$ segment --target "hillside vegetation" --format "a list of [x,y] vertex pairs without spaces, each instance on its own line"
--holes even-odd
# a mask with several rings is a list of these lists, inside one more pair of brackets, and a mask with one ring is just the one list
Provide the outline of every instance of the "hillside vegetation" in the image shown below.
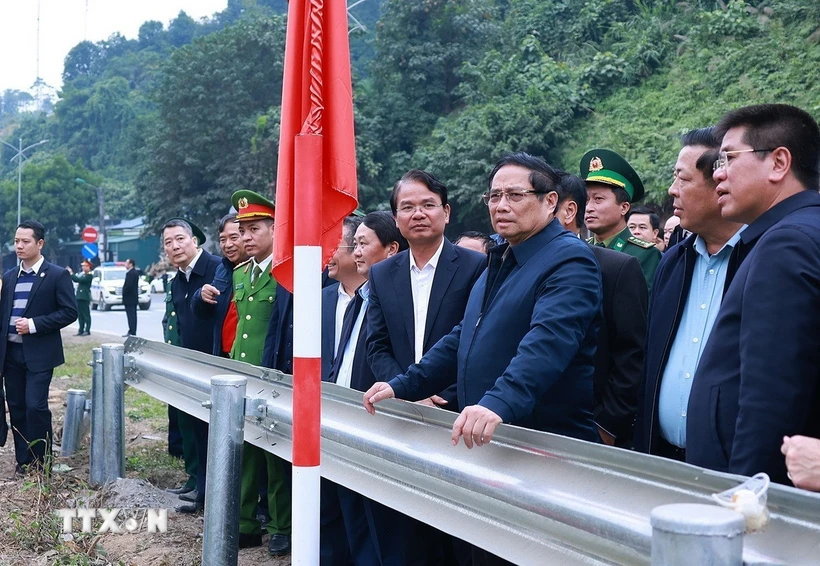
[[[454,211],[451,233],[468,228],[487,229],[487,213],[479,198],[493,163],[505,152],[524,149],[574,173],[581,155],[591,147],[608,147],[625,154],[645,180],[649,201],[662,206],[683,131],[714,123],[725,111],[748,103],[785,102],[802,106],[820,118],[820,4],[816,0],[684,2],[639,0],[367,0],[350,11],[366,26],[351,32],[360,198],[364,210],[385,206],[391,185],[410,167],[428,168],[450,187]],[[0,127],[4,139],[24,137],[24,144],[49,138],[25,167],[23,216],[35,215],[60,201],[93,203],[87,188],[74,182],[76,176],[105,187],[108,210],[114,216],[147,215],[154,228],[170,215],[186,215],[205,226],[213,226],[228,207],[227,195],[240,187],[274,192],[285,28],[284,1],[231,0],[226,11],[198,23],[182,12],[169,26],[147,21],[134,41],[116,35],[103,42],[78,44],[66,59],[63,90],[52,114],[15,114],[13,101],[26,99],[21,93],[5,92]],[[0,153],[0,239],[8,242],[16,215],[16,179],[11,149]],[[72,205],[48,223],[62,239],[95,216],[95,208]]]

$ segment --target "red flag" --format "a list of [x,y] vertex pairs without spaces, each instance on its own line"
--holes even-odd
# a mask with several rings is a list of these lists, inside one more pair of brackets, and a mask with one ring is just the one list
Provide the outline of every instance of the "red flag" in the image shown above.
[[294,186],[294,145],[296,134],[321,134],[323,151],[322,210],[321,234],[322,264],[326,264],[339,243],[343,219],[357,208],[357,189],[354,126],[346,0],[291,0],[289,4],[281,116],[274,236],[273,274],[277,281],[293,292],[294,216],[294,195],[300,188]]

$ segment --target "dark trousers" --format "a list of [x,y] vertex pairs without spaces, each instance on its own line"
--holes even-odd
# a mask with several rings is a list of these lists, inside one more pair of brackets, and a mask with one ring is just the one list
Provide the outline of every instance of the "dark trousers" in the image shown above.
[[179,458],[183,458],[182,435],[179,429],[178,420],[179,410],[170,405],[167,407],[168,411],[168,453],[172,456]]
[[90,310],[90,300],[77,300],[78,312],[78,317],[79,333],[90,332],[91,317]]
[[198,464],[196,472],[197,503],[204,503],[205,499],[205,487],[207,460],[208,438],[208,423],[195,417],[191,417],[193,430],[195,447],[197,456]]
[[381,564],[371,537],[364,507],[365,497],[338,484],[322,479],[320,498],[320,566],[373,566]]
[[443,551],[444,541],[443,534],[432,527],[388,507],[367,498],[363,498],[365,513],[373,543],[382,566],[426,566],[443,564]]
[[125,309],[128,323],[128,333],[132,335],[136,335],[137,331],[137,304],[124,304]]
[[473,546],[472,551],[472,560],[473,566],[514,566],[514,564],[478,547]]
[[6,356],[3,369],[7,399],[15,447],[16,462],[22,466],[34,462],[42,464],[45,460],[45,455],[51,452],[52,430],[52,416],[48,406],[48,395],[53,369],[35,372],[27,369],[24,352],[22,344],[8,342]]

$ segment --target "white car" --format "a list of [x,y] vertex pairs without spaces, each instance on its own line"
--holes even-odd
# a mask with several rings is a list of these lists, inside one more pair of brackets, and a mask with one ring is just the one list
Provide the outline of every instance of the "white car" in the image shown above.
[[[91,308],[106,312],[114,305],[122,305],[122,288],[124,283],[126,268],[120,265],[104,265],[94,269],[91,287]],[[149,310],[151,303],[150,285],[140,278],[138,303],[141,310]]]

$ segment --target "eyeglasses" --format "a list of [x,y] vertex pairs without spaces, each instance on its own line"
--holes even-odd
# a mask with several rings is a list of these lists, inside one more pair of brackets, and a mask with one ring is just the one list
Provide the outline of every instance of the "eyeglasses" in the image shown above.
[[339,248],[338,249],[348,250],[352,250],[356,248],[356,245],[341,245],[337,247]]
[[420,210],[424,213],[430,213],[443,206],[443,204],[425,203],[418,206],[409,205],[405,205],[398,208],[398,211],[400,214],[409,216],[415,214],[416,210]]
[[520,190],[510,191],[494,190],[484,194],[481,197],[484,203],[484,204],[489,206],[491,204],[496,205],[500,203],[502,197],[506,196],[508,202],[515,203],[521,202],[527,194],[542,194],[538,191],[534,190]]
[[773,148],[769,149],[747,149],[739,150],[723,151],[719,152],[717,160],[713,164],[713,171],[716,171],[721,168],[725,168],[728,164],[729,156],[741,153],[764,152],[770,152],[775,150],[777,148]]

